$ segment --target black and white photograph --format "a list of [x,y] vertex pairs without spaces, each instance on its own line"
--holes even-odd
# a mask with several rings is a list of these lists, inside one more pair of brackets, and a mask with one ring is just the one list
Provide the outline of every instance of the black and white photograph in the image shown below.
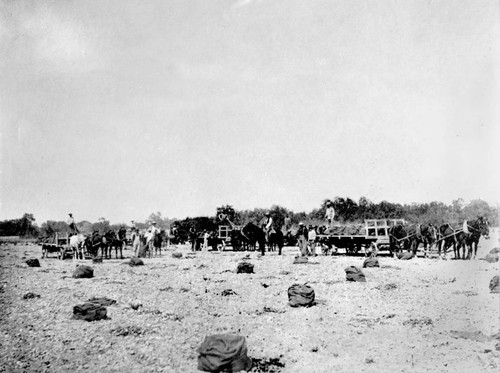
[[500,174],[500,1],[491,0],[0,0],[0,372],[241,373],[423,373],[497,373],[500,369]]

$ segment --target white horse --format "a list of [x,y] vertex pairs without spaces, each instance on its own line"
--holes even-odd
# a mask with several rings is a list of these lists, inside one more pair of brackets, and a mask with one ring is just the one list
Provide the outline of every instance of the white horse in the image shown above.
[[78,259],[79,257],[84,260],[84,254],[83,249],[84,247],[85,237],[84,235],[79,233],[70,237],[69,241],[69,245],[73,252],[73,259]]

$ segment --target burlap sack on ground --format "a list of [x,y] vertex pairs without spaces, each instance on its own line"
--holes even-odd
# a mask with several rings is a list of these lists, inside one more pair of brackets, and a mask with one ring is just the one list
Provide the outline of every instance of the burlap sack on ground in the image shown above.
[[346,275],[346,281],[362,282],[366,282],[366,279],[364,273],[358,268],[354,266],[350,266],[345,269]]
[[495,263],[499,261],[499,254],[497,253],[492,253],[494,254],[489,253],[482,259],[490,263]]
[[252,361],[247,355],[247,347],[245,337],[236,335],[226,334],[219,334],[205,337],[205,339],[197,350],[198,354],[198,370],[209,372],[220,372],[225,371],[232,372],[249,371],[252,366]]
[[92,268],[88,266],[82,265],[77,267],[73,273],[72,277],[75,278],[92,278],[93,276],[93,272],[94,272]]
[[30,267],[40,267],[40,263],[38,259],[34,258],[32,258],[25,261],[25,263]]
[[137,258],[131,258],[129,264],[131,266],[137,266],[144,265],[144,263],[141,259]]
[[246,262],[242,262],[238,264],[237,269],[237,273],[254,273],[254,265],[250,263]]
[[288,297],[290,306],[295,307],[309,307],[315,305],[315,293],[313,288],[308,285],[304,284],[293,284],[288,290]]
[[377,258],[367,258],[364,262],[362,267],[364,268],[379,267],[380,267],[379,262]]
[[500,277],[497,275],[495,275],[490,281],[489,287],[491,293],[500,293]]
[[73,319],[85,320],[90,322],[105,319],[107,318],[107,312],[106,308],[97,304],[93,303],[86,303],[74,306],[73,311]]

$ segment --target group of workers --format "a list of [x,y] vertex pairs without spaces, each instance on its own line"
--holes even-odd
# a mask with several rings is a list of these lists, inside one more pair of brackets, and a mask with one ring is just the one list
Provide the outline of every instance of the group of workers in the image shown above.
[[[300,251],[302,256],[312,255],[316,255],[316,249],[317,227],[311,224],[308,228],[300,221],[298,230],[296,234]],[[131,238],[134,253],[136,253],[140,246],[140,235],[139,230],[136,226],[134,221],[132,221]],[[267,241],[270,234],[274,229],[274,222],[271,215],[268,211],[265,215],[263,226],[266,236]],[[326,205],[326,211],[325,218],[329,226],[333,226],[335,215],[335,211],[330,200]],[[147,244],[160,231],[156,226],[156,222],[153,221],[150,226],[144,234]],[[67,222],[73,234],[78,234],[79,232],[72,213],[69,213],[69,218]],[[203,244],[202,249],[208,249],[208,241],[211,235],[207,230],[203,230]],[[192,250],[195,250],[195,243],[197,234],[192,226],[189,232],[190,239],[192,243]],[[285,217],[285,227],[290,224],[290,219]]]

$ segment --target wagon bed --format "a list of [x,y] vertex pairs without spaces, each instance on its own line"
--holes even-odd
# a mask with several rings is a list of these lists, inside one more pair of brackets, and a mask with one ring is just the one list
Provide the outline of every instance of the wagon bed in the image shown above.
[[[345,249],[347,253],[356,253],[363,248],[367,248],[374,246],[379,250],[385,249],[389,247],[390,240],[389,237],[389,231],[392,226],[399,224],[405,224],[404,219],[366,219],[363,224],[332,227],[334,233],[319,234],[318,236],[319,242],[327,244],[329,246],[333,245],[338,248]],[[335,232],[336,228],[342,231],[351,231],[358,230],[357,234],[336,234]]]

